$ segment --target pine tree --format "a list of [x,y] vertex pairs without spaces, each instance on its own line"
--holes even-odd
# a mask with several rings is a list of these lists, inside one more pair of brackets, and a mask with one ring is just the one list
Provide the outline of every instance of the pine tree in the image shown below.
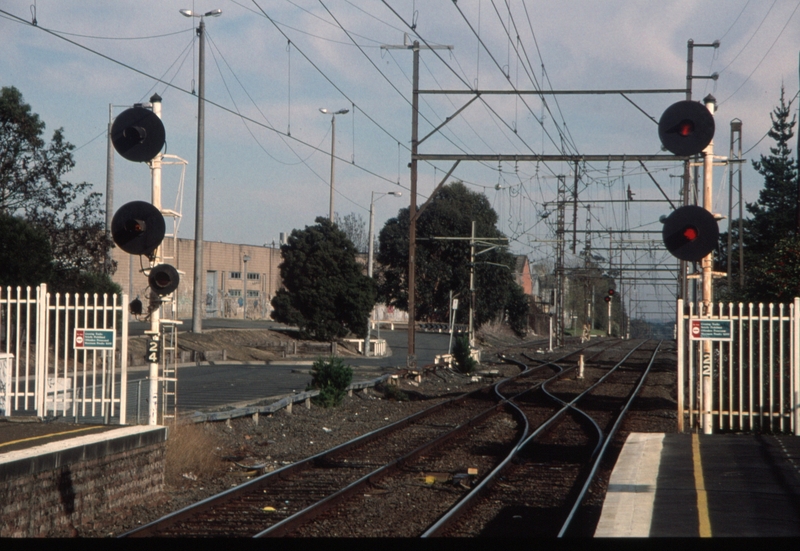
[[781,239],[797,232],[796,223],[796,213],[798,197],[797,188],[797,166],[788,143],[794,137],[793,129],[796,121],[794,116],[789,120],[792,102],[786,103],[784,91],[782,87],[779,106],[771,113],[772,127],[767,135],[777,143],[770,150],[771,156],[762,155],[760,161],[753,161],[753,168],[764,177],[764,186],[756,203],[748,203],[745,208],[752,216],[745,228],[744,242],[750,254],[760,255],[763,251],[772,247]]
[[[798,190],[798,173],[796,161],[792,156],[789,142],[794,136],[793,129],[797,119],[791,115],[792,101],[786,102],[784,89],[781,88],[780,103],[770,115],[772,127],[768,135],[775,143],[768,156],[762,155],[758,161],[753,161],[753,168],[764,177],[764,186],[759,195],[758,202],[745,204],[751,218],[744,220],[743,230],[745,282],[743,290],[733,289],[723,298],[727,300],[750,302],[787,302],[800,291],[800,282],[797,278],[800,271],[800,257],[796,261],[792,253],[800,248],[800,233],[797,228]],[[734,250],[729,253],[737,256],[739,251]]]

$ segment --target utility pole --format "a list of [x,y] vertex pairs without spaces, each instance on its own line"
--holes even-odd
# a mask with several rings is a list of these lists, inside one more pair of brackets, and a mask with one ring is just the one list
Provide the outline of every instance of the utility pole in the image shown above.
[[[702,342],[702,395],[703,419],[702,423],[704,434],[712,434],[712,341],[705,338]],[[709,253],[702,260],[702,317],[711,318],[711,313],[713,297],[713,275],[712,271],[713,253]],[[712,214],[713,204],[712,200],[713,182],[713,156],[714,146],[713,139],[703,152],[704,183],[703,208]],[[703,101],[713,117],[715,109],[715,98],[709,94]]]
[[[798,139],[797,150],[797,205],[796,226],[796,230],[800,231],[800,139]],[[800,70],[800,55],[799,53],[798,66],[798,70]],[[743,270],[740,269],[740,270],[743,275]],[[741,237],[741,229],[740,231],[740,239]],[[741,223],[741,216],[740,218],[740,225]],[[799,75],[799,81],[800,79],[800,73]]]
[[416,368],[415,337],[415,269],[416,227],[417,210],[416,206],[417,196],[417,160],[418,148],[420,141],[418,136],[419,104],[419,49],[448,49],[452,50],[452,46],[420,46],[419,41],[415,40],[411,45],[407,44],[396,46],[382,45],[381,49],[411,49],[413,53],[412,92],[412,125],[411,148],[410,175],[409,237],[409,258],[407,279],[408,283],[408,334],[407,367]]
[[470,300],[469,321],[469,325],[468,329],[469,333],[469,343],[471,349],[475,346],[474,331],[474,313],[476,306],[475,282],[474,281],[475,255],[475,221],[473,220],[471,224],[470,251]]
[[[158,421],[158,399],[159,361],[149,363],[149,395],[148,404],[149,412],[148,425],[156,425]],[[161,191],[162,153],[160,152],[150,161],[151,173],[151,203],[160,213],[162,208]],[[153,308],[150,317],[150,329],[148,334],[150,340],[160,341],[160,303],[161,297],[158,297],[159,303],[158,308]],[[161,119],[162,115],[162,108],[161,99],[157,94],[150,98],[153,113]],[[153,253],[154,257],[151,266],[157,266],[161,264],[161,254],[162,246],[160,245]]]
[[181,14],[187,17],[199,17],[200,21],[197,30],[197,34],[199,38],[198,103],[197,171],[196,182],[196,199],[194,263],[192,329],[194,333],[202,333],[202,319],[205,300],[203,293],[204,265],[203,260],[204,195],[204,146],[205,66],[204,43],[205,28],[204,17],[218,17],[222,12],[220,8],[200,14],[188,10],[178,10]]
[[565,245],[565,201],[566,191],[565,176],[559,175],[558,182],[556,246],[556,264],[555,268],[556,284],[556,317],[555,321],[556,347],[560,347],[564,345],[564,314],[565,276],[564,267]]
[[[115,150],[112,143],[113,105],[109,103],[109,117],[107,147],[107,167],[106,190],[106,235],[111,240],[111,226],[114,212],[113,205],[114,169],[114,158]],[[111,275],[112,257],[112,250],[109,246],[107,253],[105,265],[105,273]]]
[[[492,242],[504,241],[507,242],[509,238],[503,237],[475,237],[476,223],[473,219],[471,223],[471,232],[470,237],[433,237],[430,239],[455,241],[466,240],[470,240],[470,257],[469,261],[470,273],[470,281],[469,285],[470,297],[469,322],[469,334],[470,346],[474,346],[474,312],[476,308],[476,299],[475,276],[474,269],[476,256],[490,251],[500,246],[507,246],[507,244],[493,244]],[[475,251],[478,244],[486,248],[478,252]],[[487,264],[491,264],[508,268],[508,266],[490,262],[483,262]]]
[[572,254],[576,254],[577,238],[577,224],[578,202],[578,193],[579,171],[579,162],[576,160],[574,164],[574,174],[573,197],[573,237],[571,250]]
[[192,331],[197,334],[202,333],[202,323],[204,299],[203,294],[203,264],[204,190],[204,113],[205,80],[204,35],[205,27],[204,20],[201,16],[197,33],[199,37],[198,103],[198,132],[197,141],[196,198],[194,265]]
[[347,109],[341,109],[335,112],[332,111],[326,108],[320,108],[319,111],[324,114],[331,114],[331,157],[330,180],[329,220],[333,225],[334,221],[334,190],[335,168],[335,125],[336,115],[341,115],[346,114],[350,111]]
[[[708,44],[695,44],[692,38],[687,41],[687,63],[686,86],[686,100],[691,102],[692,96],[692,82],[696,79],[705,79],[718,80],[718,72],[708,76],[697,76],[693,75],[693,51],[695,47],[710,47],[715,49],[719,48],[720,43],[718,40]],[[695,204],[690,197],[691,168],[690,170],[691,159],[684,160],[683,203],[684,206]],[[689,281],[686,276],[687,266],[687,261],[680,260],[679,281],[679,298],[688,299],[688,285]]]
[[[728,216],[729,224],[727,248],[728,252],[727,272],[728,288],[732,288],[733,281],[732,276],[733,271],[732,238],[733,202],[734,177],[738,174],[738,204],[739,210],[738,219],[739,273],[739,287],[742,288],[744,284],[743,239],[742,166],[742,121],[738,118],[731,121],[731,130],[729,160],[730,165],[729,176],[729,207]],[[798,202],[798,212],[800,212],[800,196]]]
[[416,156],[418,152],[418,142],[419,94],[418,90],[419,82],[419,41],[413,41],[413,65],[412,120],[410,186],[409,229],[409,246],[408,283],[408,322],[407,367],[416,368],[415,336],[415,265],[416,231],[417,171],[418,170]]

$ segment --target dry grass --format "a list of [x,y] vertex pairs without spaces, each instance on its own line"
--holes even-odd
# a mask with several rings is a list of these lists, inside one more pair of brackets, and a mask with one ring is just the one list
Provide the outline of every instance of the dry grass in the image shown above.
[[520,340],[507,324],[495,321],[494,321],[483,324],[477,331],[476,334],[477,338],[483,341],[496,342],[512,342]]
[[218,449],[222,447],[222,443],[206,424],[173,424],[169,426],[169,434],[166,444],[165,479],[167,484],[176,485],[185,480],[194,477],[198,479],[212,475],[223,468],[223,463],[219,455]]

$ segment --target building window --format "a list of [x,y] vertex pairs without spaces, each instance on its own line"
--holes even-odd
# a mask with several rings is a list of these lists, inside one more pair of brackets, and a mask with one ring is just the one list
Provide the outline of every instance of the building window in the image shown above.
[[260,280],[260,274],[258,273],[248,273],[247,275],[247,279],[250,280]]
[[250,298],[257,298],[260,296],[260,292],[256,290],[248,290],[247,293],[247,297]]
[[228,292],[229,296],[236,297],[241,297],[242,295],[242,290],[240,289],[229,289]]
[[242,279],[241,274],[241,272],[237,271],[235,272],[230,272],[229,278],[232,279]]

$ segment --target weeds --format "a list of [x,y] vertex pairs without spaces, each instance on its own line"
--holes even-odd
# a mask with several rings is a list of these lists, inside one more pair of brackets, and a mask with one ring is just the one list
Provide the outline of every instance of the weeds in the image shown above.
[[409,401],[409,395],[395,386],[390,384],[391,385],[384,385],[383,390],[384,398],[388,400],[403,401]]
[[471,355],[471,348],[469,343],[469,339],[467,335],[462,335],[456,339],[453,349],[453,358],[459,372],[467,374],[475,370],[477,363]]
[[320,358],[314,362],[311,372],[312,380],[305,390],[319,389],[319,395],[311,399],[313,403],[326,408],[338,406],[344,398],[347,388],[352,381],[353,373],[352,368],[344,365],[342,358],[331,357],[327,359]]
[[169,426],[169,432],[166,444],[165,477],[165,483],[173,485],[177,485],[186,479],[199,478],[212,475],[219,471],[222,467],[222,460],[213,452],[220,444],[215,436],[202,424],[173,424]]

